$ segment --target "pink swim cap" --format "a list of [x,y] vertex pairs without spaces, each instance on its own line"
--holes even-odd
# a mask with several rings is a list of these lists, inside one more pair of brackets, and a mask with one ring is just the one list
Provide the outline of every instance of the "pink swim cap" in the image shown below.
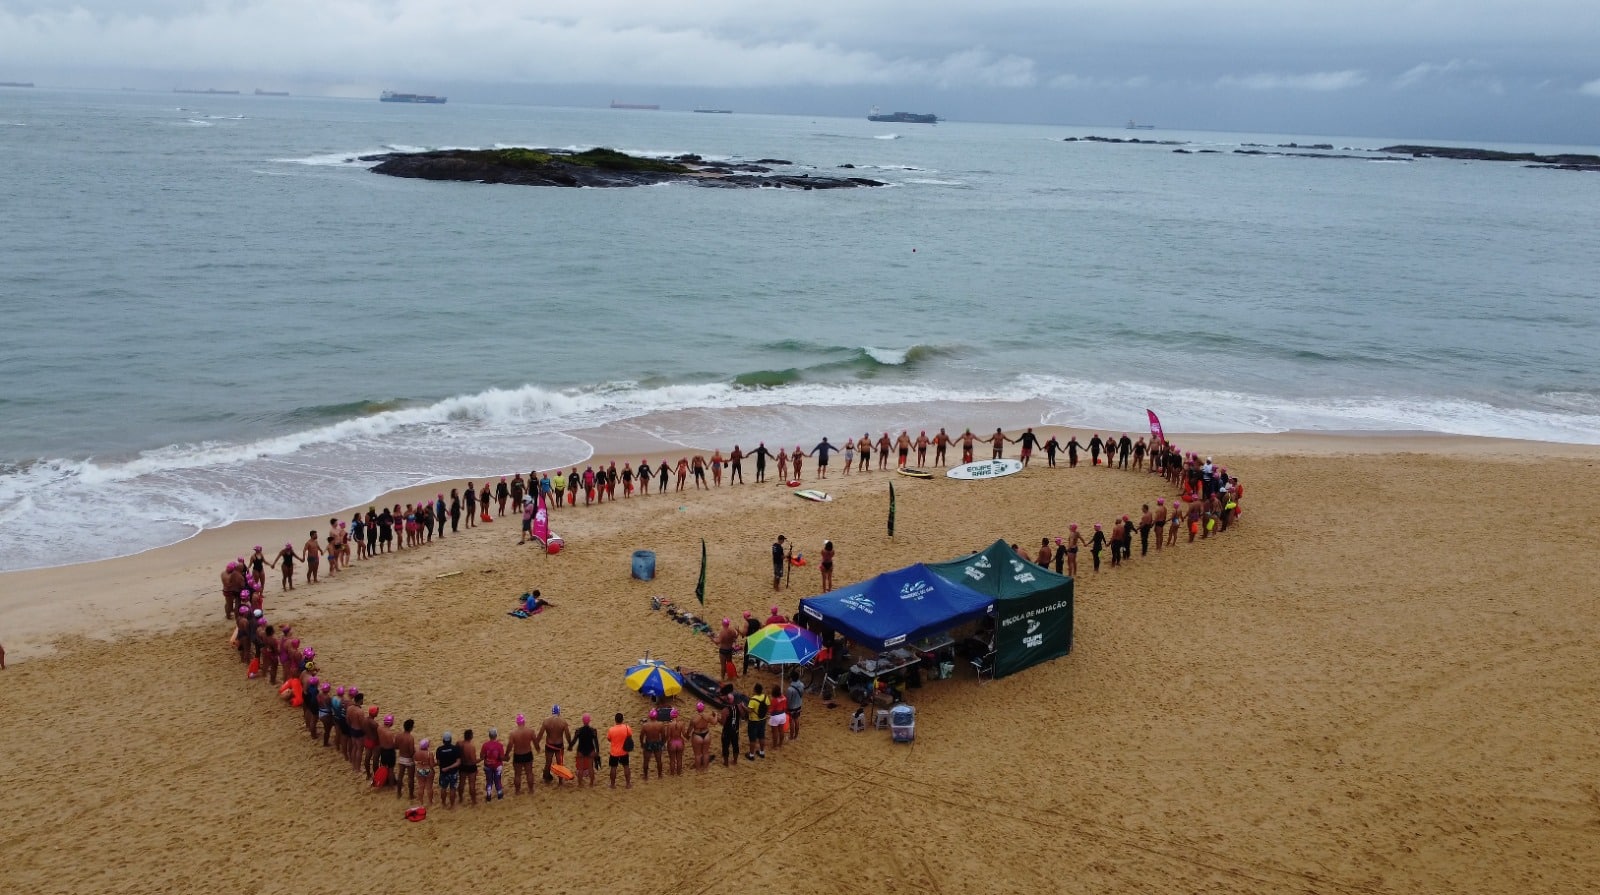
[[419,748],[425,750],[430,748],[431,739],[424,738],[419,744]]
[[771,607],[771,612],[775,614],[779,613],[779,608],[776,604]]
[[696,707],[697,711],[703,711],[706,705],[702,702],[697,702]]
[[1164,498],[1158,498],[1157,500],[1157,504],[1160,505],[1164,505]]
[[1063,539],[1059,537],[1055,537],[1054,541],[1057,545],[1061,544],[1063,541]]
[[293,550],[293,546],[292,543],[286,543],[285,545],[285,549]]
[[384,716],[383,722],[385,726],[392,726],[394,722],[394,716],[391,714]]
[[526,720],[524,715],[519,713],[516,717],[515,720],[518,725],[524,725]]
[[743,618],[747,619],[751,618],[752,614],[750,611],[743,611]]
[[263,549],[263,547],[257,544],[254,548],[254,552],[261,552]]
[[592,719],[592,715],[586,713],[582,715],[582,722],[585,724],[589,724]]
[[1075,522],[1069,525],[1069,530],[1074,531],[1078,530],[1078,526]]
[[336,691],[337,695],[344,695],[346,691],[346,687],[341,686]]
[[648,718],[651,720],[657,720],[657,709],[651,709],[648,714]]
[[670,713],[670,717],[674,719],[679,718],[679,712],[677,708],[671,708]]
[[229,562],[226,567],[229,572],[238,568],[238,564],[235,562]]
[[731,626],[731,620],[725,617],[721,622],[724,627]]
[[315,687],[320,683],[318,676],[312,676],[309,680],[309,686]]

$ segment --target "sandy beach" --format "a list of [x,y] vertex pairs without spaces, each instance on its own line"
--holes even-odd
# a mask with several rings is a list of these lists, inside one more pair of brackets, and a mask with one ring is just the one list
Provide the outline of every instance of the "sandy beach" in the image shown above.
[[[1600,874],[1600,667],[1596,666],[1600,448],[1432,436],[1289,435],[1176,437],[1184,448],[1211,451],[1247,484],[1244,518],[1224,536],[1133,559],[1127,568],[1079,574],[1074,653],[1001,681],[974,682],[970,669],[912,692],[919,732],[911,746],[845,730],[850,707],[808,699],[803,737],[760,762],[611,790],[552,789],[406,823],[392,794],[374,794],[239,665],[225,643],[217,571],[254,544],[299,543],[329,518],[242,523],[126,559],[0,575],[0,638],[8,652],[0,703],[12,744],[0,758],[11,799],[0,839],[0,890],[16,892],[307,892],[385,884],[432,891],[487,886],[558,892],[622,885],[678,894],[753,888],[778,892],[1587,892]],[[775,481],[561,510],[551,520],[568,547],[557,557],[518,545],[512,516],[420,549],[362,562],[324,584],[268,594],[269,616],[317,649],[325,678],[359,685],[383,711],[416,719],[420,734],[511,726],[517,712],[642,716],[649,703],[621,686],[621,669],[645,654],[712,671],[713,646],[648,607],[654,593],[692,604],[701,537],[710,551],[706,614],[716,617],[772,605],[767,546],[781,532],[808,554],[836,541],[839,585],[913,562],[945,560],[1003,538],[1026,545],[1172,495],[1159,479],[1141,473],[1044,467],[1041,457],[1023,474],[984,483],[830,474],[831,503],[804,503]],[[526,621],[506,616],[517,594],[538,586],[556,607]],[[775,599],[788,612],[819,589],[814,563]],[[631,581],[628,556],[637,548],[657,551],[657,580]],[[885,535],[888,481],[898,494],[897,536]],[[437,492],[432,486],[385,497],[403,504]]]

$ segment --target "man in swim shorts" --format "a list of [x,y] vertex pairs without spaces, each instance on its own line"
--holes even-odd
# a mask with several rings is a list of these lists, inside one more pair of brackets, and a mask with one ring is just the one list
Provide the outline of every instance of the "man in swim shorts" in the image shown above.
[[992,446],[992,460],[998,460],[1003,458],[1004,446],[1008,441],[1001,428],[997,427],[994,434],[988,440]]
[[933,438],[933,442],[935,450],[935,463],[942,467],[946,465],[946,455],[947,449],[952,439],[942,426],[939,431]]
[[391,784],[396,780],[397,760],[397,736],[393,728],[395,718],[391,714],[384,716],[382,723],[376,731],[377,737],[378,765],[387,769],[388,779]]
[[459,801],[459,784],[462,750],[454,744],[453,734],[447,730],[442,736],[442,743],[433,756],[437,763],[439,776],[438,785],[441,803],[447,808],[453,808]]
[[894,443],[897,450],[898,461],[897,468],[902,469],[907,467],[911,441],[907,430],[903,430]]
[[1038,443],[1038,438],[1030,426],[1019,438],[1010,441],[1021,445],[1020,459],[1024,468],[1028,467],[1031,456],[1035,447]]
[[746,706],[747,728],[747,744],[746,759],[753,761],[758,757],[765,758],[765,747],[769,710],[771,703],[770,698],[764,694],[762,685],[758,683],[753,687],[753,694],[748,700]]
[[[542,741],[544,750],[543,780],[548,784],[554,776],[551,770],[552,765],[564,765],[564,751],[569,731],[568,722],[562,717],[559,705],[553,705],[550,716],[543,723],[539,734],[535,738],[536,745]],[[558,786],[565,781],[556,780]],[[533,783],[530,777],[530,790]]]
[[476,806],[476,787],[478,775],[478,747],[473,741],[473,730],[465,729],[460,746],[462,755],[460,773],[460,787],[456,798],[458,803],[463,796],[468,798],[471,805]]
[[650,768],[653,760],[659,777],[665,776],[662,764],[662,760],[667,740],[665,726],[659,715],[666,709],[653,709],[649,712],[647,720],[641,725],[641,736],[643,752],[643,763],[644,781],[648,781]]
[[1168,509],[1163,498],[1158,498],[1156,508],[1152,517],[1152,528],[1155,534],[1155,546],[1158,552],[1162,549],[1163,541],[1165,537],[1165,530],[1168,519]]
[[318,573],[322,548],[319,543],[317,532],[313,529],[308,540],[301,549],[307,566],[307,584],[319,583],[319,577]]
[[720,627],[713,638],[718,650],[720,680],[726,680],[729,675],[729,669],[732,665],[732,658],[738,635],[731,627],[731,619],[724,618]]
[[512,754],[514,795],[520,795],[522,791],[522,781],[526,778],[530,794],[534,791],[533,766],[536,735],[534,731],[526,727],[525,715],[517,714],[515,721],[515,728],[509,737],[510,749]]
[[404,797],[415,800],[416,773],[415,763],[416,745],[414,734],[414,719],[406,719],[403,723],[401,732],[395,736],[396,763],[396,773],[394,781],[398,799]]

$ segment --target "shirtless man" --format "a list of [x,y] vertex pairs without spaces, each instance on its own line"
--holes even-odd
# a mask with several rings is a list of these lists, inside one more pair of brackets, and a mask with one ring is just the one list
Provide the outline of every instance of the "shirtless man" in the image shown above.
[[526,717],[519,713],[514,721],[516,725],[509,738],[510,750],[512,754],[514,795],[520,795],[522,791],[522,780],[526,778],[530,795],[534,790],[533,766],[536,732],[526,727]]
[[394,736],[396,755],[396,772],[394,780],[398,798],[406,797],[414,800],[416,787],[416,761],[417,748],[414,733],[414,719],[407,719],[403,722],[402,732]]
[[1167,545],[1169,548],[1175,546],[1181,524],[1184,515],[1181,503],[1175,501],[1173,505],[1171,515],[1168,522]]
[[1162,548],[1168,517],[1168,509],[1163,498],[1157,498],[1157,505],[1152,518],[1152,525],[1155,535],[1155,545],[1158,553]]
[[909,454],[912,442],[906,430],[902,430],[902,432],[895,441],[895,447],[897,451],[898,464],[897,468],[902,469],[906,468],[908,464]]
[[643,778],[647,783],[652,761],[654,761],[658,777],[665,776],[662,764],[662,758],[666,745],[666,736],[665,725],[660,719],[660,713],[666,709],[652,709],[641,727],[641,735],[643,754]]
[[857,441],[856,445],[858,460],[857,472],[870,470],[870,465],[872,446],[872,442],[868,433],[864,433],[862,437]]
[[735,482],[744,483],[742,472],[742,461],[745,455],[736,443],[730,452],[728,460],[729,464],[729,481],[730,485]]
[[998,460],[1003,458],[1004,450],[1004,446],[1008,440],[1004,434],[1002,429],[997,427],[993,435],[988,440],[992,446],[992,460]]
[[917,454],[917,464],[920,468],[926,466],[927,461],[926,457],[928,448],[930,441],[925,430],[921,430],[914,444]]
[[346,695],[350,703],[345,709],[345,734],[343,755],[353,769],[360,769],[363,755],[362,751],[367,715],[364,704],[364,698],[355,692],[353,688],[347,688]]
[[1141,556],[1147,555],[1149,546],[1149,536],[1154,523],[1154,516],[1148,504],[1143,504],[1142,513],[1138,528],[1141,545]]
[[458,803],[464,794],[469,800],[470,805],[476,806],[477,802],[478,760],[478,747],[473,741],[474,735],[472,729],[466,729],[463,733],[461,744],[460,786],[456,798]]
[[307,542],[303,545],[302,550],[307,567],[307,584],[319,583],[318,573],[322,549],[319,543],[317,532],[313,530]]
[[695,483],[695,488],[697,491],[702,489],[710,490],[710,486],[706,483],[706,461],[701,455],[697,454],[691,459],[691,470],[693,474]]
[[1120,566],[1121,562],[1121,547],[1124,531],[1124,525],[1120,517],[1116,517],[1110,535],[1110,544],[1112,553],[1111,564],[1113,568]]
[[713,638],[718,650],[719,660],[719,680],[728,680],[728,670],[732,667],[732,657],[738,636],[731,626],[731,619],[724,618],[720,627]]
[[273,626],[267,625],[262,636],[260,657],[262,662],[261,670],[268,678],[270,684],[276,686],[281,647],[279,639]]
[[[542,772],[543,780],[548,784],[554,777],[551,769],[553,765],[564,765],[564,753],[569,730],[568,722],[562,717],[559,705],[553,705],[550,717],[543,722],[539,733],[535,738],[535,745],[542,741],[544,749],[544,763]],[[564,781],[556,780],[558,787]],[[530,774],[530,791],[532,783]]]
[[397,748],[398,736],[394,730],[394,717],[391,713],[383,717],[382,723],[377,730],[377,762],[380,767],[387,769],[388,783],[394,783],[397,779],[397,767],[398,759]]
[[960,438],[962,450],[962,463],[967,464],[973,462],[974,454],[974,445],[975,437],[971,430],[967,429]]
[[933,441],[935,449],[935,463],[942,467],[946,465],[946,452],[948,447],[952,440],[943,427],[941,427],[938,433],[934,436]]
[[1202,521],[1202,509],[1200,501],[1196,499],[1189,502],[1186,507],[1186,515],[1189,529],[1188,542],[1193,543],[1200,529]]
[[240,593],[245,585],[245,578],[244,573],[235,562],[229,562],[221,576],[221,581],[225,607],[225,618],[229,620],[235,619],[239,603]]
[[887,432],[883,432],[877,442],[878,456],[878,468],[880,471],[887,468],[888,460],[892,444]]

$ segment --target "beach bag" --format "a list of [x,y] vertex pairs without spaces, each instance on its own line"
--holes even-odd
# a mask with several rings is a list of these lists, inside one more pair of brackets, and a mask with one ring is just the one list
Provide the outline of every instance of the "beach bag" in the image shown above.
[[635,745],[634,739],[630,733],[625,739],[623,746],[625,753],[630,753],[634,751]]

